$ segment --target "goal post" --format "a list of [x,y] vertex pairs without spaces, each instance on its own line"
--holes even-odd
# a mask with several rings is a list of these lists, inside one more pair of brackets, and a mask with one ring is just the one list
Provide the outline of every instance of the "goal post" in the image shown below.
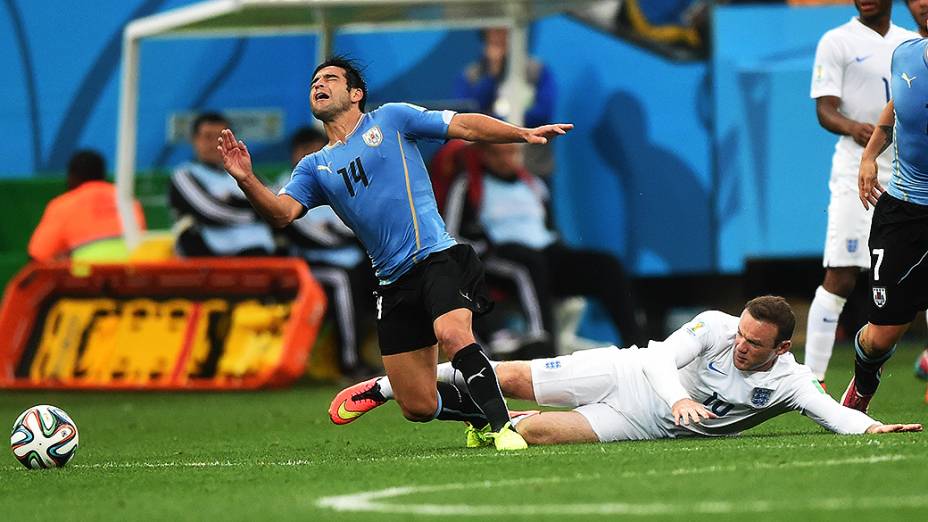
[[140,47],[143,40],[154,38],[209,38],[259,36],[269,37],[299,34],[319,34],[320,40],[316,55],[321,58],[329,55],[335,34],[340,31],[369,32],[393,30],[454,29],[507,26],[511,29],[509,57],[513,66],[508,69],[506,97],[513,114],[518,116],[513,123],[519,124],[525,108],[525,64],[527,60],[527,25],[533,19],[589,4],[597,0],[206,0],[187,6],[136,19],[126,25],[123,33],[116,157],[117,204],[123,224],[125,241],[130,251],[142,242],[142,233],[133,211],[134,188],[137,154],[137,135],[141,58]]

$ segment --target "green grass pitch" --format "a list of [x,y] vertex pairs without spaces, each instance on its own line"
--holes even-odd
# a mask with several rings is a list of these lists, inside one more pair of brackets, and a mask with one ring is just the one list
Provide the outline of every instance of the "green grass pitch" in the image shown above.
[[[682,519],[743,520],[928,520],[928,434],[833,436],[798,414],[788,414],[736,438],[672,440],[532,448],[525,452],[498,454],[492,449],[465,450],[461,425],[445,423],[413,424],[403,420],[395,404],[389,404],[350,425],[338,428],[327,420],[326,409],[335,387],[306,384],[288,390],[247,393],[114,393],[0,392],[0,422],[11,423],[24,408],[44,402],[64,408],[79,424],[81,447],[66,469],[28,471],[15,461],[8,449],[0,462],[0,520],[368,520],[387,521],[462,518],[474,520],[562,520],[566,518],[659,520]],[[911,366],[919,349],[909,346],[899,350],[886,369],[881,389],[872,406],[872,414],[883,421],[926,422],[925,383],[914,379]],[[840,396],[853,365],[849,346],[838,346],[830,374],[830,394]]]

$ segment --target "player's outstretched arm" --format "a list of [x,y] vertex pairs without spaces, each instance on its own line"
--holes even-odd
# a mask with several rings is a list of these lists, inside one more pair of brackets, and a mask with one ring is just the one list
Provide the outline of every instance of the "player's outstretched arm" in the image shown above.
[[872,434],[892,433],[899,432],[921,432],[923,428],[922,424],[874,424],[867,429],[865,433]]
[[220,135],[218,149],[222,155],[225,170],[234,178],[252,205],[265,220],[275,227],[281,228],[287,225],[299,216],[302,211],[302,205],[291,197],[286,195],[278,196],[269,190],[254,174],[250,155],[243,141],[237,140],[231,130],[225,128]]
[[893,142],[893,129],[895,118],[893,101],[891,99],[883,110],[878,121],[878,126],[871,136],[863,152],[859,169],[858,183],[859,187],[859,197],[865,209],[869,209],[869,205],[875,205],[884,190],[878,179],[878,170],[876,162],[877,157]]
[[473,113],[461,113],[454,116],[449,124],[447,135],[448,139],[462,139],[470,141],[493,143],[521,143],[546,144],[550,138],[565,134],[573,128],[573,124],[551,124],[533,128],[518,127],[489,116]]

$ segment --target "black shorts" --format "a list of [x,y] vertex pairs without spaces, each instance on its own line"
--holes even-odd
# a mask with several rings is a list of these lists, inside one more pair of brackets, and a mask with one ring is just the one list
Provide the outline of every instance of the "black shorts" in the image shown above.
[[471,310],[476,316],[489,312],[493,304],[489,297],[484,278],[483,264],[470,245],[455,245],[445,250],[433,253],[404,274],[396,282],[377,288],[377,322],[379,343],[382,355],[393,355],[412,351],[433,345],[437,342],[433,325],[435,319],[450,311],[463,308]]
[[872,296],[869,318],[870,323],[880,325],[902,325],[913,321],[917,312],[928,307],[928,206],[902,201],[884,193],[876,204],[872,220],[869,242],[871,257],[870,284]]

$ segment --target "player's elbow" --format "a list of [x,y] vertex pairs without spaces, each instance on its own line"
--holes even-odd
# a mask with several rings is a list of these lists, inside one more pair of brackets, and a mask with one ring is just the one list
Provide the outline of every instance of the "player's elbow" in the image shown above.
[[284,215],[276,215],[272,216],[267,220],[272,227],[278,229],[282,229],[286,227],[291,223],[292,223],[293,219],[288,216]]

